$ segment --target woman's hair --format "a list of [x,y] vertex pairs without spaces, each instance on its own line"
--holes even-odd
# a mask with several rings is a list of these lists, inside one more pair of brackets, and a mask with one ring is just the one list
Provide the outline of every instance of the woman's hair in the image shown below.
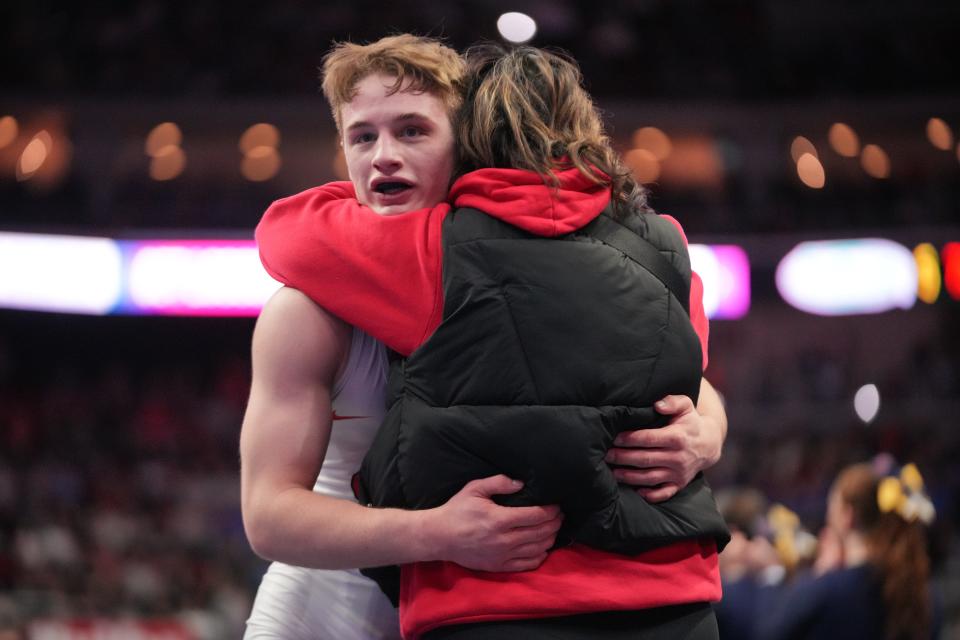
[[604,133],[600,116],[591,98],[583,88],[581,73],[576,63],[564,54],[526,46],[507,48],[493,43],[473,46],[465,54],[467,67],[466,90],[457,126],[457,143],[461,173],[487,167],[525,169],[537,172],[548,185],[558,185],[553,170],[573,166],[594,183],[610,185],[615,205],[649,211],[644,190],[633,178]]
[[460,106],[462,97],[462,83],[465,70],[462,58],[452,49],[436,39],[408,34],[400,34],[382,38],[372,43],[363,45],[347,42],[337,43],[324,58],[322,69],[322,90],[331,108],[338,130],[341,129],[341,108],[356,96],[356,84],[368,76],[379,73],[396,79],[389,90],[390,94],[403,90],[430,93],[441,99],[452,116]]
[[869,464],[858,464],[846,468],[839,476],[834,486],[843,502],[852,508],[854,528],[864,535],[873,565],[878,568],[882,584],[882,590],[886,611],[886,635],[889,640],[928,637],[931,620],[931,609],[928,582],[930,568],[923,525],[918,521],[909,521],[895,511],[881,512],[878,503],[878,488],[881,479]]

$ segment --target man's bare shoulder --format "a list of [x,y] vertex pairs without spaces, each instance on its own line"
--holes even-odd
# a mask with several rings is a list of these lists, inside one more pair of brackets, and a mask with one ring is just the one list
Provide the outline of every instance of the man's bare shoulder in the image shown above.
[[330,378],[339,370],[349,351],[351,327],[325,310],[300,291],[287,287],[281,287],[267,302],[262,309],[254,331],[253,344],[254,374],[258,368],[279,368],[293,374]]

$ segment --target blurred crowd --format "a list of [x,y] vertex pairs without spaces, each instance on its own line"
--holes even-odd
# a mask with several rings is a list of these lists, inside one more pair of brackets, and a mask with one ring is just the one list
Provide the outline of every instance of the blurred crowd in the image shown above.
[[[690,235],[776,238],[775,234],[863,235],[877,229],[900,233],[955,229],[960,192],[954,139],[950,152],[935,151],[922,137],[923,122],[938,113],[956,126],[953,63],[960,3],[900,0],[883,4],[738,0],[720,3],[647,0],[526,2],[516,8],[481,2],[276,2],[235,6],[203,0],[185,3],[135,2],[52,7],[49,3],[21,3],[0,10],[0,91],[29,136],[40,126],[46,104],[59,113],[60,134],[72,140],[74,161],[55,184],[15,179],[16,144],[4,148],[0,193],[3,230],[150,233],[155,229],[248,235],[270,202],[291,192],[300,175],[332,180],[335,148],[310,141],[328,116],[317,89],[317,65],[334,39],[378,39],[386,31],[411,31],[444,37],[458,49],[484,38],[495,39],[498,10],[526,10],[539,24],[535,44],[560,46],[573,53],[600,104],[622,105],[618,146],[626,153],[643,104],[684,105],[704,132],[730,103],[743,111],[729,130],[708,133],[721,163],[722,178],[707,185],[652,185],[654,209],[677,215]],[[138,619],[175,621],[189,638],[238,638],[265,564],[249,550],[239,510],[238,435],[248,389],[250,321],[240,320],[89,319],[1,312],[0,317],[0,632],[29,629],[40,620]],[[881,331],[866,339],[855,320],[827,346],[798,346],[774,353],[758,338],[767,325],[799,342],[807,329],[756,316],[713,328],[710,378],[726,396],[732,425],[721,462],[707,473],[738,533],[721,559],[728,596],[720,611],[725,637],[751,640],[766,633],[757,602],[772,602],[839,566],[830,556],[829,497],[842,471],[886,452],[889,467],[915,462],[937,516],[926,528],[925,552],[945,638],[960,631],[960,436],[954,425],[960,406],[960,352],[955,303],[943,296],[935,308],[942,326],[889,366],[873,369],[862,362],[893,345]],[[818,119],[835,100],[848,106],[863,101],[912,105],[907,116],[872,115],[891,127],[862,130],[865,139],[906,130],[924,149],[902,162],[892,146],[894,170],[886,181],[866,177],[854,159],[829,156],[826,187],[814,190],[802,185],[787,151],[794,135],[813,133],[755,124],[778,120],[781,105],[814,105]],[[284,165],[278,177],[257,183],[241,178],[235,139],[253,120],[235,105],[262,100],[266,119],[285,100],[298,101],[297,128],[282,124]],[[178,178],[159,183],[148,176],[142,138],[166,114],[165,101],[196,107],[184,126],[189,168]],[[866,426],[851,412],[850,396],[867,370],[884,393],[878,420]],[[756,262],[754,300],[773,300],[772,258]],[[72,105],[86,100],[99,121],[81,123]],[[148,109],[118,124],[131,105]],[[918,241],[957,241],[947,233]]]
[[198,638],[238,638],[264,564],[252,554],[244,536],[239,508],[237,436],[249,382],[246,363],[230,361],[208,374],[186,362],[150,369],[120,361],[108,366],[53,365],[48,380],[28,383],[7,377],[0,401],[0,629],[40,619],[175,619]]
[[722,638],[733,640],[783,640],[791,638],[885,638],[924,640],[954,636],[944,634],[944,591],[952,588],[932,575],[931,547],[927,532],[937,517],[937,510],[926,491],[925,481],[915,463],[900,465],[892,455],[884,453],[862,462],[847,465],[834,477],[823,505],[823,525],[816,535],[805,528],[797,514],[779,502],[771,504],[757,488],[729,488],[718,493],[718,501],[731,528],[732,540],[720,558],[725,597],[716,606]]
[[[778,0],[743,0],[679,4],[665,0],[620,0],[601,9],[582,0],[518,3],[538,22],[536,44],[565,48],[580,62],[589,89],[603,109],[617,147],[628,153],[634,128],[653,124],[670,134],[709,137],[714,148],[696,158],[714,157],[723,177],[698,186],[651,179],[655,209],[677,215],[691,234],[712,234],[847,230],[954,224],[959,191],[953,136],[947,152],[935,150],[922,137],[927,118],[939,116],[956,129],[956,88],[950,63],[960,9],[950,3],[896,1],[885,4],[884,11],[864,11],[824,0],[799,6]],[[304,143],[320,133],[334,137],[318,89],[317,68],[332,42],[347,37],[356,41],[381,37],[385,30],[427,32],[462,48],[482,38],[497,39],[496,22],[501,7],[475,2],[402,3],[388,6],[368,0],[315,4],[292,1],[232,8],[207,0],[182,4],[142,0],[116,5],[52,8],[47,4],[24,5],[0,24],[0,61],[7,107],[30,135],[56,121],[53,129],[72,141],[76,163],[52,186],[14,180],[12,145],[0,181],[0,207],[3,226],[117,229],[195,228],[251,230],[270,201],[332,178],[336,148],[327,140]],[[833,158],[823,190],[802,186],[787,153],[794,135],[807,135],[825,152],[827,128],[833,120],[849,120],[865,142],[878,143],[891,157],[890,179],[867,178],[854,158]],[[254,119],[276,119],[283,135],[281,173],[260,184],[241,178],[235,140]],[[187,169],[176,178],[159,184],[148,177],[148,159],[140,152],[150,127],[170,118],[184,126]],[[235,130],[221,131],[230,120],[239,120]],[[722,123],[731,108],[741,115]],[[147,109],[136,123],[137,106]]]
[[[771,161],[786,160],[778,178],[757,182],[756,177],[731,171],[719,188],[650,185],[651,203],[659,212],[676,215],[693,238],[702,235],[782,233],[859,234],[864,229],[883,229],[890,233],[905,230],[954,226],[956,219],[954,203],[960,200],[957,163],[944,161],[943,171],[902,172],[888,180],[830,181],[824,190],[811,190],[800,183],[785,151],[780,156],[771,152]],[[304,173],[313,176],[312,182],[294,187],[279,179],[253,183],[242,178],[233,164],[215,172],[197,166],[175,180],[160,183],[147,177],[147,157],[130,166],[109,162],[117,173],[94,171],[79,162],[59,185],[38,189],[32,183],[0,178],[0,207],[3,211],[2,225],[9,229],[118,232],[163,229],[208,229],[249,234],[272,201],[336,176],[329,173],[334,147],[313,149],[320,162]],[[235,141],[223,139],[221,147],[231,150]]]
[[[39,620],[116,619],[175,620],[198,639],[238,638],[265,563],[254,556],[245,539],[240,515],[237,440],[249,382],[247,350],[250,321],[117,319],[87,319],[55,335],[56,317],[21,314],[18,321],[2,327],[7,342],[0,344],[0,629]],[[722,556],[730,608],[744,603],[742,585],[786,584],[783,577],[804,563],[777,570],[775,527],[755,525],[777,503],[795,514],[794,531],[808,531],[806,542],[797,537],[796,552],[812,567],[817,536],[827,521],[827,498],[840,470],[886,451],[896,461],[916,463],[937,514],[927,533],[931,573],[945,627],[956,630],[960,613],[960,539],[960,437],[945,414],[940,421],[882,418],[867,427],[848,414],[837,428],[812,428],[805,423],[745,424],[737,422],[738,404],[754,401],[731,393],[737,385],[727,384],[732,425],[722,461],[707,473],[732,523],[743,533]],[[816,390],[824,384],[822,367],[809,365],[782,383],[791,388]],[[932,404],[945,407],[957,391],[954,366],[946,378],[953,381]],[[720,338],[711,357],[721,372],[727,344]],[[927,360],[918,355],[919,365],[906,365],[903,377],[919,376]],[[744,516],[743,500],[730,499],[745,492],[753,497],[752,515]],[[762,614],[750,609],[737,620],[762,620]],[[777,403],[770,401],[764,415],[777,417]],[[25,340],[12,343],[10,330],[18,330]],[[771,398],[786,397],[787,388],[772,392]]]
[[312,77],[323,53],[334,38],[377,39],[387,31],[410,31],[445,37],[457,48],[498,36],[496,21],[503,11],[526,11],[537,23],[537,43],[568,48],[582,64],[594,95],[634,95],[640,85],[646,97],[754,98],[791,97],[829,93],[841,95],[952,89],[952,56],[957,10],[950,2],[885,2],[883,11],[864,11],[862,6],[821,1],[798,4],[775,0],[735,0],[722,3],[678,3],[667,0],[620,0],[600,5],[582,0],[500,3],[436,1],[387,4],[366,0],[317,4],[294,0],[230,7],[210,0],[176,3],[142,0],[126,3],[82,6],[39,4],[22,5],[0,22],[0,64],[8,91],[134,94],[242,95],[281,92],[315,93]]

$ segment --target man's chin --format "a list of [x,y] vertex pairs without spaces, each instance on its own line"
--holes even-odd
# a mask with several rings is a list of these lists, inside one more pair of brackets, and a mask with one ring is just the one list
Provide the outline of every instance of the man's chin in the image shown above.
[[372,210],[379,215],[386,216],[396,215],[428,207],[429,206],[418,200],[414,201],[387,204],[379,203],[374,203],[369,205]]
[[413,210],[413,208],[407,205],[390,205],[388,206],[375,206],[371,207],[376,214],[383,216],[388,216],[401,214],[411,210]]

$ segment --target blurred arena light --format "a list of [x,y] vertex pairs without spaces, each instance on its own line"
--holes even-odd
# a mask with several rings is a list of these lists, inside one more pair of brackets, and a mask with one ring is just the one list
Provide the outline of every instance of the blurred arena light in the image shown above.
[[240,151],[246,154],[259,147],[277,148],[280,140],[279,131],[276,126],[268,123],[257,123],[247,128],[241,136],[239,143]]
[[749,261],[745,252],[741,247],[734,245],[712,245],[692,244],[688,246],[692,269],[702,278],[704,290],[703,298],[706,315],[711,319],[738,319],[746,315],[749,309],[751,296]]
[[874,420],[879,411],[880,403],[880,395],[877,387],[873,384],[868,384],[859,388],[855,394],[854,399],[854,408],[857,415],[864,423],[868,424]]
[[655,155],[650,151],[646,149],[632,149],[625,154],[624,159],[625,164],[630,168],[636,180],[642,184],[649,184],[654,182],[659,178],[661,170],[660,164]]
[[664,183],[669,183],[672,187],[721,189],[723,185],[725,174],[724,159],[721,154],[721,148],[714,139],[706,136],[690,136],[674,140],[669,157],[661,162],[661,175]]
[[0,232],[0,305],[10,308],[98,315],[106,314],[114,307],[121,293],[122,281],[122,259],[120,250],[112,240],[103,238]]
[[[0,233],[0,307],[73,313],[102,314],[210,316],[255,316],[269,297],[281,286],[264,271],[253,240],[209,239],[157,240],[123,240],[21,233]],[[692,265],[703,281],[705,309],[709,318],[732,319],[743,317],[750,307],[750,267],[745,251],[740,246],[691,244],[689,248]]]
[[49,133],[45,130],[41,130],[36,134],[25,147],[19,158],[16,169],[16,177],[18,181],[24,181],[30,179],[41,167],[49,156],[53,146],[53,141]]
[[254,241],[208,240],[181,240],[176,241],[124,241],[120,243],[129,264],[127,277],[128,291],[119,311],[129,313],[200,316],[255,316],[264,303],[280,286],[262,268]]
[[7,115],[0,118],[0,150],[13,142],[17,138],[19,131],[19,125],[16,119],[12,116]]
[[184,151],[178,146],[171,144],[160,149],[152,159],[150,164],[149,173],[150,177],[157,181],[166,181],[174,179],[182,173],[186,165],[186,157]]
[[920,300],[928,304],[934,303],[939,296],[942,285],[939,258],[937,251],[931,243],[921,243],[914,248],[914,257],[917,264],[918,278],[918,290],[917,295]]
[[776,286],[783,299],[793,307],[812,314],[830,316],[879,313],[898,308],[909,309],[916,303],[918,288],[917,266],[912,252],[901,244],[885,239],[854,239],[847,240],[802,242],[795,247],[779,262],[776,271]]
[[824,188],[825,183],[825,172],[823,166],[817,157],[809,153],[802,153],[798,160],[796,167],[799,179],[808,187],[816,189]]
[[149,170],[150,177],[157,181],[166,181],[174,179],[182,173],[186,165],[186,154],[180,146],[182,141],[182,133],[178,125],[172,122],[164,122],[155,126],[147,136],[145,144],[145,152],[151,159]]
[[172,146],[180,147],[182,140],[182,133],[178,125],[172,122],[164,122],[154,127],[147,136],[145,143],[145,152],[148,156],[155,157],[161,154],[167,147]]
[[517,43],[523,43],[527,42],[533,38],[536,32],[537,28],[536,22],[529,16],[523,13],[517,12],[509,12],[501,15],[497,21],[497,27],[499,32],[504,39],[510,42]]
[[960,242],[949,242],[944,247],[941,254],[942,258],[944,277],[944,287],[950,296],[955,300],[960,300]]
[[267,123],[258,123],[248,128],[241,137],[239,147],[244,156],[241,162],[241,174],[250,181],[259,182],[268,180],[277,174],[281,165],[281,159],[277,149],[280,139],[279,131],[274,125]]
[[245,154],[241,163],[241,172],[244,177],[250,181],[259,182],[268,180],[277,174],[281,165],[281,159],[279,153],[275,148],[266,146],[258,146]]
[[59,184],[67,175],[72,158],[73,148],[70,141],[61,130],[62,124],[55,118],[44,118],[44,127],[35,134],[21,151],[15,165],[15,176],[18,181],[25,182],[29,189],[33,191],[49,190]]
[[931,144],[938,149],[948,151],[951,149],[953,142],[953,134],[951,129],[947,123],[940,118],[934,117],[928,120],[926,128],[927,137]]
[[638,149],[646,150],[652,153],[658,161],[663,161],[670,155],[672,148],[672,144],[668,135],[658,128],[650,126],[636,129],[632,137],[633,146]]
[[861,155],[861,165],[866,173],[872,177],[878,179],[885,179],[889,177],[891,169],[889,157],[885,151],[877,145],[873,144],[868,144],[863,147]]
[[790,151],[791,157],[795,163],[799,162],[800,157],[805,153],[808,153],[816,158],[819,158],[816,148],[809,139],[803,136],[796,136],[792,142]]
[[840,155],[846,157],[856,157],[859,152],[859,140],[857,135],[853,129],[847,124],[840,122],[836,122],[829,128],[828,139],[830,144],[834,151]]

